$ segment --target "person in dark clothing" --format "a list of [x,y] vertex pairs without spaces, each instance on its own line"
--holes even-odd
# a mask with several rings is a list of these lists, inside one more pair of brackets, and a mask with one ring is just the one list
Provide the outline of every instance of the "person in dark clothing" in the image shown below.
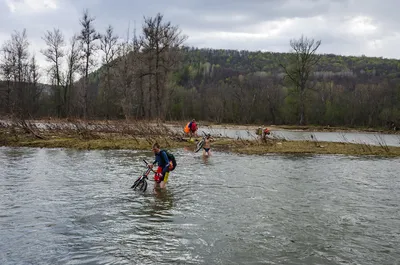
[[150,168],[153,168],[153,165],[157,163],[158,165],[157,172],[154,177],[154,178],[156,182],[156,187],[158,183],[159,184],[161,188],[165,188],[167,183],[170,170],[173,166],[171,161],[169,161],[168,157],[165,151],[161,150],[159,145],[158,143],[154,143],[152,149],[155,155],[155,160],[152,164],[148,164]]

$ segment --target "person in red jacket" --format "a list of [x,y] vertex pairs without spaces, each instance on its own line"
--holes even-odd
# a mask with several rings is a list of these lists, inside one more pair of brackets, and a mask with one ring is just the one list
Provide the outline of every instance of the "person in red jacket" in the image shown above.
[[262,137],[265,142],[267,139],[267,135],[270,135],[270,130],[267,128],[266,127],[263,131],[263,133]]
[[189,126],[188,124],[190,136],[191,138],[194,134],[195,137],[197,137],[197,131],[198,129],[197,124],[194,118],[189,124]]

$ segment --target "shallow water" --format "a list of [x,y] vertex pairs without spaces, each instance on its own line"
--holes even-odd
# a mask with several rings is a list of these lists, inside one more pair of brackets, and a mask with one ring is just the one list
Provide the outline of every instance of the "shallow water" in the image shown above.
[[0,264],[242,264],[400,264],[400,203],[399,187],[400,159],[383,159],[372,157],[267,155],[263,156],[247,156],[216,152],[209,159],[185,150],[175,150],[178,166],[170,176],[166,192],[152,193],[152,181],[145,195],[129,189],[137,176],[145,170],[142,159],[152,160],[151,152],[123,151],[81,151],[57,149],[11,148],[2,147],[0,153]]

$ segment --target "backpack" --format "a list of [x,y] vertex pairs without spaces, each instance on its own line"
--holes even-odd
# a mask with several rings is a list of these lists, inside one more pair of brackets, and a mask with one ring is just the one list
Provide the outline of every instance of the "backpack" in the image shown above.
[[165,152],[170,162],[171,161],[172,161],[173,167],[173,168],[169,170],[172,171],[175,169],[175,168],[177,164],[174,155],[166,150],[163,150],[161,151]]

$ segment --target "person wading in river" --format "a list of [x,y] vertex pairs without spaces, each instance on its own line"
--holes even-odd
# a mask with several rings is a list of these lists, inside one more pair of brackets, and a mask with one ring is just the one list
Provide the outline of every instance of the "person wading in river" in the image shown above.
[[208,134],[207,135],[205,141],[205,143],[203,147],[203,156],[207,156],[211,155],[210,151],[211,147],[211,141],[215,140],[210,136],[212,135]]
[[170,171],[174,170],[176,166],[176,162],[174,156],[166,151],[160,149],[160,145],[158,143],[154,143],[152,149],[155,155],[155,160],[152,164],[148,164],[149,168],[153,168],[153,165],[157,163],[158,165],[157,172],[154,177],[154,179],[156,183],[155,188],[157,188],[158,184],[159,184],[162,189],[166,187],[166,185]]

